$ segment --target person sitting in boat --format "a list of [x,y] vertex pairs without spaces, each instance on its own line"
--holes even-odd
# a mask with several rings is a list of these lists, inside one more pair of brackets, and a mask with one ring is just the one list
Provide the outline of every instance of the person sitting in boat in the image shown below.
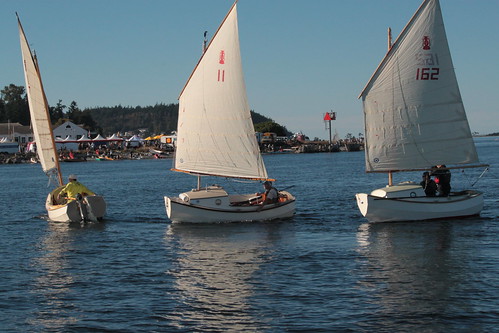
[[69,182],[62,188],[58,195],[58,201],[62,198],[66,198],[69,200],[76,200],[78,196],[96,195],[84,185],[77,181],[77,175],[72,174],[68,177]]
[[266,180],[263,184],[265,191],[264,193],[258,193],[255,195],[261,195],[263,199],[263,201],[259,203],[260,207],[259,209],[263,208],[264,205],[278,203],[279,199],[279,195],[277,190],[276,188],[272,186],[272,182]]
[[431,177],[429,172],[424,172],[422,176],[423,180],[419,183],[423,188],[425,192],[426,196],[432,197],[436,196],[437,188],[437,186],[435,182]]
[[437,165],[432,168],[432,171],[431,176],[435,176],[435,182],[437,185],[437,189],[439,193],[439,196],[449,196],[451,191],[451,187],[450,183],[451,179],[451,173],[449,169],[447,169],[446,165]]

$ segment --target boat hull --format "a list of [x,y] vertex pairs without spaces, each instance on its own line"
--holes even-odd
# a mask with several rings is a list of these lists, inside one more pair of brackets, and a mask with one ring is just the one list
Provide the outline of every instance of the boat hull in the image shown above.
[[96,195],[83,197],[80,201],[72,200],[65,204],[54,204],[54,194],[57,195],[59,188],[48,194],[46,202],[46,207],[49,220],[57,222],[73,222],[88,221],[97,222],[102,220],[106,212],[106,203],[103,197]]
[[458,193],[454,193],[447,197],[405,196],[380,197],[372,194],[360,193],[356,194],[357,205],[363,216],[370,222],[415,221],[464,217],[478,215],[483,208],[483,195],[480,191],[468,190]]
[[[245,195],[236,196],[229,196],[218,193],[206,193],[202,200],[190,200],[187,202],[179,197],[164,197],[165,204],[167,215],[172,222],[177,223],[203,223],[236,222],[263,221],[290,218],[295,214],[295,199],[289,192],[281,191],[280,194],[287,197],[287,200],[276,204],[265,205],[260,210],[258,205],[234,205],[235,201],[241,202],[242,197],[247,199],[254,195]],[[213,199],[219,202],[218,206],[210,205],[207,201]]]

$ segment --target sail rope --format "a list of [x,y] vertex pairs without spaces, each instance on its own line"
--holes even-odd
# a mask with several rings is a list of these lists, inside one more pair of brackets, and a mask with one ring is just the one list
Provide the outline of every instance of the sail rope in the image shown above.
[[[472,182],[471,177],[471,176],[468,177],[465,173],[465,169],[461,170],[461,173],[468,178],[468,183],[470,187],[474,187],[475,184],[484,176],[486,172],[489,172],[489,167],[487,166],[482,172],[476,179],[476,180]],[[499,177],[496,178],[499,179]]]
[[[474,183],[471,184],[471,187],[473,187],[482,177],[485,173],[489,171],[489,167],[486,167],[484,170]],[[498,180],[499,178],[499,177],[495,176]]]
[[58,187],[63,184],[59,184],[58,177],[58,170],[55,168],[51,168],[53,169],[48,170],[45,172],[48,177],[48,182],[47,187],[50,187],[51,185],[51,184],[57,188]]
[[233,192],[238,194],[241,195],[240,191],[241,189],[239,188],[238,190],[234,185],[234,183],[254,184],[255,184],[255,182],[254,180],[250,180],[231,178],[226,178],[227,182],[231,188]]

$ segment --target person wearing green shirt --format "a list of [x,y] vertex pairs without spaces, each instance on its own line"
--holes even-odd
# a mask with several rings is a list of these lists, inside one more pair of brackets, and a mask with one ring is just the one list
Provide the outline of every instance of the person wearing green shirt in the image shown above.
[[68,177],[69,181],[59,192],[58,199],[66,197],[69,200],[74,200],[77,198],[78,194],[80,194],[84,196],[89,195],[95,195],[95,193],[90,190],[84,185],[77,181],[77,176],[73,174],[72,174]]

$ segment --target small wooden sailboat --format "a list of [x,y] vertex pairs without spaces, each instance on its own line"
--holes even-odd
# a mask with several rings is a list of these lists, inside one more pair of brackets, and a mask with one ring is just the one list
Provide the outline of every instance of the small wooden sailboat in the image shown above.
[[390,174],[388,187],[377,189],[369,194],[363,193],[356,194],[357,204],[362,214],[371,222],[400,221],[408,221],[470,216],[479,214],[483,207],[483,196],[481,192],[473,190],[467,190],[445,196],[427,197],[421,185],[409,182],[392,185],[392,173],[402,171],[418,171],[431,170],[432,166],[440,165],[455,166],[452,168],[479,167],[477,154],[462,101],[451,57],[438,0],[425,0],[393,44],[389,43],[389,50],[360,95],[363,102],[365,122],[365,156],[367,172],[382,172]]
[[64,201],[59,202],[57,198],[61,190],[64,186],[53,134],[50,118],[48,111],[48,105],[43,86],[36,56],[32,54],[20,21],[18,16],[18,23],[26,86],[31,119],[36,143],[37,143],[37,153],[44,172],[46,173],[50,180],[57,184],[57,188],[49,193],[46,200],[46,207],[49,219],[53,221],[64,222],[75,222],[84,220],[95,221],[99,220],[104,216],[106,209],[106,204],[102,196],[93,195],[84,197],[80,199]]
[[295,210],[295,197],[288,192],[280,191],[279,202],[261,207],[249,204],[254,194],[230,195],[220,186],[200,187],[200,175],[257,180],[269,180],[267,173],[256,139],[247,98],[243,75],[240,53],[238,31],[237,0],[230,10],[196,66],[179,97],[179,111],[176,152],[173,171],[184,172],[198,176],[198,185],[196,189],[181,194],[177,197],[164,197],[168,217],[174,222],[225,222],[269,220],[293,217]]

